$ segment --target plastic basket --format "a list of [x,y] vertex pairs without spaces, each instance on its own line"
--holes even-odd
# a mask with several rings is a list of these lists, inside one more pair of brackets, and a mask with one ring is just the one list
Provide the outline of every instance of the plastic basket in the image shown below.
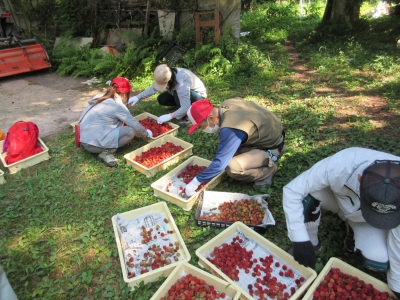
[[198,268],[187,263],[183,263],[175,268],[172,272],[160,287],[150,300],[157,300],[161,299],[165,295],[166,295],[171,286],[181,277],[185,274],[190,274],[194,276],[205,281],[208,285],[212,285],[219,293],[223,292],[232,299],[237,300],[240,296],[240,292],[235,288],[227,282]]
[[317,275],[313,269],[304,267],[295,261],[292,256],[262,236],[257,233],[241,222],[235,222],[230,226],[201,247],[196,250],[196,255],[200,258],[198,262],[200,266],[209,270],[214,274],[232,284],[236,288],[238,289],[241,294],[240,299],[254,300],[254,298],[248,293],[247,288],[240,285],[244,283],[239,278],[239,282],[233,281],[206,258],[208,252],[221,245],[240,230],[247,237],[257,242],[257,244],[263,247],[275,257],[280,260],[290,268],[305,278],[305,280],[302,284],[290,298],[291,299],[300,299]]
[[1,169],[0,172],[0,184],[4,184],[5,183],[4,174],[4,173]]
[[168,65],[175,65],[183,56],[186,52],[187,50],[183,47],[175,43],[174,43],[165,51],[159,56],[162,58],[164,58]]
[[[148,137],[148,140],[155,140],[160,138],[168,134],[174,136],[176,136],[178,132],[179,126],[171,122],[168,122],[168,126],[169,124],[172,128],[171,130],[167,132],[156,137]],[[157,120],[158,118],[158,117],[149,113],[146,112],[133,117],[138,121],[142,120],[148,117],[153,118],[151,119]]]
[[[148,177],[154,176],[157,172],[165,169],[169,166],[178,162],[179,160],[192,154],[193,145],[170,135],[166,135],[136,150],[125,155],[124,156],[128,165],[130,165],[138,171]],[[182,151],[170,157],[156,165],[150,168],[148,168],[134,161],[134,159],[137,155],[140,156],[143,152],[148,150],[154,147],[159,147],[168,142],[171,142],[184,148]]]
[[166,277],[172,272],[175,267],[189,261],[191,257],[171,214],[165,202],[162,202],[155,204],[129,211],[121,214],[125,219],[129,220],[146,213],[153,212],[162,213],[169,221],[168,226],[168,230],[173,230],[174,232],[172,235],[173,240],[179,242],[180,246],[179,250],[180,256],[180,260],[154,270],[150,270],[149,272],[133,278],[128,278],[128,276],[125,264],[125,260],[119,231],[117,227],[116,216],[111,217],[112,223],[119,255],[123,278],[130,288],[133,289],[142,281],[145,283],[152,282],[163,276]]
[[[4,166],[5,167],[9,169],[10,174],[13,174],[21,170],[37,164],[43,161],[50,159],[50,155],[48,153],[49,150],[42,140],[39,137],[38,141],[40,145],[43,150],[43,152],[36,154],[17,162],[13,163],[9,165],[5,162],[5,158],[7,155],[7,153],[2,153],[0,157],[2,162]],[[4,141],[0,141],[0,148],[2,149]]]
[[309,288],[307,292],[302,299],[309,300],[313,299],[313,294],[324,278],[329,272],[333,268],[338,268],[344,273],[348,274],[352,276],[357,276],[361,280],[368,284],[372,284],[374,288],[382,292],[387,292],[394,297],[393,293],[387,284],[371,276],[352,266],[337,258],[333,257],[329,259],[329,260],[313,283]]
[[[243,199],[243,197],[250,199],[255,196],[251,196],[243,194],[235,193],[217,192],[213,192],[205,191],[199,198],[196,210],[194,216],[195,221],[198,226],[209,226],[219,228],[226,228],[233,224],[234,222],[215,221],[200,219],[204,198],[205,199],[209,198],[207,197],[212,197],[216,199],[221,199],[221,203],[227,200],[236,200]],[[270,225],[251,225],[245,224],[250,228],[261,234],[265,233]],[[265,211],[266,215],[269,212]],[[265,200],[268,196],[267,194]]]
[[80,121],[75,121],[77,122],[70,123],[71,128],[72,126],[73,134],[75,131],[75,127],[79,122]]
[[166,187],[169,182],[175,177],[189,166],[196,164],[200,166],[204,166],[208,167],[211,163],[211,161],[201,158],[202,157],[193,156],[188,159],[184,162],[162,177],[158,180],[151,184],[154,191],[154,195],[159,197],[183,208],[184,210],[189,211],[193,206],[196,202],[200,195],[202,191],[214,188],[218,184],[219,184],[225,172],[222,172],[211,180],[203,187],[191,197],[187,199],[181,197],[175,194],[166,191]]

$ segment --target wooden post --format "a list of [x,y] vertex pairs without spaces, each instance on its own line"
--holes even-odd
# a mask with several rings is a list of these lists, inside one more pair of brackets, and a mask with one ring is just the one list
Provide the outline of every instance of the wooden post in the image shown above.
[[[196,12],[195,15],[196,38],[196,43],[202,43],[202,28],[205,27],[214,27],[215,42],[218,43],[220,39],[221,34],[220,27],[220,12],[217,8],[213,11],[205,12]],[[206,15],[208,14],[213,14],[214,16],[214,20],[204,21],[200,20],[202,15]]]
[[149,0],[147,2],[146,10],[145,23],[144,30],[144,32],[147,36],[149,33],[149,20],[151,4]]
[[201,19],[201,14],[199,13],[195,13],[195,17],[196,33],[196,42],[198,43],[202,43],[202,33],[200,25]]

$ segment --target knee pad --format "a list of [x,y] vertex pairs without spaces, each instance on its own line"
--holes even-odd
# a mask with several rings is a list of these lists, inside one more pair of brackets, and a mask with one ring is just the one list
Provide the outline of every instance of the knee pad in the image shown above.
[[302,200],[303,205],[304,223],[313,222],[315,222],[319,218],[321,213],[320,210],[320,205],[321,201],[318,200],[313,197],[309,194]]
[[362,252],[358,249],[357,249],[354,254],[355,257],[361,261],[362,266],[363,266],[368,269],[378,272],[386,272],[389,268],[389,261],[385,262],[378,262],[367,258],[363,256]]

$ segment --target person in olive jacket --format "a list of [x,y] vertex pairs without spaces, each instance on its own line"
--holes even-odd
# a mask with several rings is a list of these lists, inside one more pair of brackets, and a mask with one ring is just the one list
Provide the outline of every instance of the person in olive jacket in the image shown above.
[[190,135],[198,128],[207,133],[219,133],[219,140],[218,149],[215,157],[208,168],[198,175],[186,186],[185,191],[187,196],[193,195],[200,184],[209,181],[224,170],[231,177],[242,182],[253,183],[253,188],[260,189],[271,185],[273,177],[277,170],[276,163],[282,154],[284,146],[284,135],[283,126],[279,118],[269,110],[254,103],[240,98],[233,98],[224,101],[220,106],[213,106],[209,100],[199,100],[192,104],[187,114],[192,124],[188,131]]

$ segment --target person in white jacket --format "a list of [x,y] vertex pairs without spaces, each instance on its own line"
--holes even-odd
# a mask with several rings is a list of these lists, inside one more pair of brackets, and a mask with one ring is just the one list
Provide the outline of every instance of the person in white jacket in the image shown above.
[[320,161],[283,187],[283,206],[285,214],[289,238],[294,245],[290,251],[296,261],[305,266],[314,268],[316,261],[316,250],[320,247],[321,242],[318,236],[318,228],[321,216],[321,207],[338,214],[346,223],[352,236],[353,245],[348,250],[355,253],[356,257],[360,258],[362,265],[370,269],[387,273],[387,283],[399,300],[400,298],[400,157],[387,153],[363,148],[353,147],[341,151]]
[[141,93],[129,99],[128,104],[132,106],[137,104],[140,99],[149,97],[158,92],[166,89],[168,90],[163,92],[156,98],[160,105],[167,106],[178,106],[177,110],[171,113],[162,115],[157,120],[159,124],[169,121],[174,118],[178,119],[180,127],[184,127],[190,123],[186,115],[192,103],[196,102],[198,100],[207,98],[207,92],[204,84],[194,73],[187,69],[167,66],[167,64],[162,64],[157,66],[154,72],[154,81],[153,85]]

